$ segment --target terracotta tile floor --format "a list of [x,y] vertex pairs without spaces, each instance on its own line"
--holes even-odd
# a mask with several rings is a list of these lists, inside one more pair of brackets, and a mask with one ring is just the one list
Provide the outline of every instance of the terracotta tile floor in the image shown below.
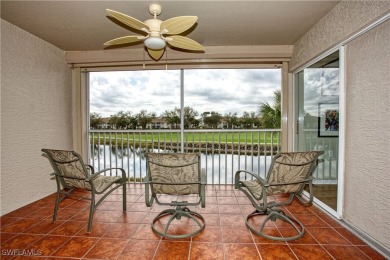
[[[290,242],[277,242],[253,235],[245,225],[245,216],[254,210],[241,191],[235,191],[232,185],[208,185],[206,191],[206,208],[197,207],[196,211],[203,215],[207,224],[205,230],[191,239],[170,240],[161,238],[154,234],[150,227],[151,220],[163,207],[155,204],[152,208],[145,207],[144,186],[139,184],[128,184],[127,211],[124,215],[122,209],[121,189],[109,196],[100,206],[94,216],[93,229],[89,235],[86,231],[89,205],[87,201],[68,198],[61,203],[57,221],[53,224],[51,220],[54,202],[54,195],[49,196],[1,217],[1,259],[159,259],[316,259],[386,259],[360,239],[351,233],[335,220],[314,206],[304,207],[295,201],[285,209],[304,223],[307,231],[301,239]],[[292,233],[289,228],[277,222],[267,226],[267,233],[287,235]],[[190,224],[183,226],[177,225],[174,229],[178,232],[190,228]]]

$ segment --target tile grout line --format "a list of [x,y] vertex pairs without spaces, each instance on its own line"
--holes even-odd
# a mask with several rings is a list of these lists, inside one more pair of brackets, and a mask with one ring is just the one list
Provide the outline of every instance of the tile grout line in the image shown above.
[[221,221],[219,207],[218,198],[218,194],[215,186],[213,186],[213,190],[215,194],[216,203],[218,215],[219,228],[221,235],[221,243],[223,255],[224,260],[228,260],[225,258],[227,257],[225,251],[224,235],[222,231]]
[[[41,259],[48,258],[63,247],[67,243],[72,239],[78,237],[84,237],[89,238],[82,231],[86,225],[82,225],[82,227],[72,235],[60,235],[52,234],[50,233],[59,228],[65,224],[68,220],[58,220],[64,223],[62,223],[53,229],[47,228],[46,233],[26,233],[26,230],[36,227],[38,228],[38,225],[43,226],[38,229],[44,230],[43,222],[50,220],[50,216],[42,216],[44,217],[41,222],[38,218],[30,218],[24,217],[29,215],[31,214],[28,214],[23,217],[11,217],[17,219],[9,223],[10,224],[23,219],[27,221],[30,219],[35,220],[31,222],[32,226],[25,229],[17,233],[7,232],[12,235],[4,241],[3,239],[3,243],[21,235],[43,235],[39,239],[25,246],[27,249],[42,239],[49,236],[54,236],[65,237],[68,239],[63,242],[48,256],[44,257]],[[372,258],[364,252],[366,251],[362,251],[363,247],[359,247],[358,243],[352,243],[354,236],[349,237],[347,232],[343,235],[344,232],[340,233],[344,227],[340,227],[335,225],[336,223],[323,219],[319,213],[314,208],[309,208],[310,212],[315,216],[316,216],[327,225],[323,227],[313,225],[313,228],[322,228],[331,230],[336,233],[342,238],[350,244],[321,244],[318,239],[311,235],[311,233],[307,230],[306,230],[313,238],[316,243],[334,260],[338,255],[333,256],[324,246],[338,246],[343,247],[343,246],[356,248],[358,251],[369,258]],[[233,194],[229,195],[232,190],[222,189],[218,189],[215,185],[212,190],[216,193],[210,196],[211,197],[216,198],[216,204],[218,220],[218,228],[221,234],[221,243],[222,247],[223,259],[227,259],[227,255],[225,253],[225,245],[229,243],[223,242],[222,223],[221,215],[222,217],[224,212],[220,212],[220,204],[217,197],[233,197],[240,207],[240,211],[241,219],[244,215],[244,220],[245,218],[244,213],[246,209],[241,208],[242,205],[238,202],[238,198],[233,189]],[[104,239],[104,236],[107,232],[107,230],[101,233],[103,234],[99,237],[91,237],[96,238],[95,243],[91,245],[82,258],[85,258],[98,243]],[[73,217],[83,212],[84,208],[72,208],[70,206],[80,202],[77,201],[84,201],[79,199],[62,208],[63,209],[73,209],[78,211]],[[256,243],[255,236],[252,232],[249,231],[251,236],[252,242],[256,246],[256,250],[261,260],[262,258],[259,248]],[[160,238],[154,251],[153,258],[159,257],[158,250],[162,244],[162,239]],[[195,239],[191,238],[189,246],[188,259],[191,259],[192,255],[191,251],[194,246]],[[120,253],[118,254],[116,258],[119,258],[131,241],[136,231],[130,237]],[[298,256],[292,249],[296,244],[287,243],[289,249],[292,251],[293,255],[299,259]],[[150,212],[150,209],[141,220],[136,222],[140,222],[137,230],[141,226]],[[46,209],[50,207],[43,206],[33,211],[36,212],[40,209],[44,209],[46,213]],[[113,209],[109,208],[102,211],[107,212],[116,211]],[[137,195],[139,200],[143,196],[137,193],[138,194],[130,194],[133,195]],[[363,244],[360,246],[366,246],[369,248],[373,248],[367,244]],[[66,256],[63,258],[74,259],[74,257]],[[222,203],[229,200],[227,199],[223,199],[221,205],[225,205]],[[245,243],[232,243],[235,244],[247,244]],[[107,223],[109,222],[103,221],[100,223]],[[85,224],[86,224],[86,221],[81,221]],[[33,223],[36,220],[37,221],[34,225]],[[306,245],[304,244],[297,244],[300,245]],[[297,213],[291,215],[297,215]],[[118,217],[118,221],[119,219],[122,217]],[[117,221],[112,223],[118,223]],[[292,212],[287,209],[290,213]],[[360,239],[357,235],[356,237]],[[280,232],[279,228],[277,227],[279,231]],[[369,253],[368,251],[365,252]],[[117,194],[114,195],[117,196]]]
[[[258,247],[255,240],[254,235],[246,225],[245,226],[246,228],[250,234],[254,245],[259,256],[261,260],[263,259]],[[242,210],[240,206],[241,216],[243,216],[244,220],[245,223],[246,219],[245,215]],[[233,193],[235,198],[236,198],[237,203],[238,201],[238,200],[236,196],[237,195]],[[239,202],[238,205],[240,205]]]

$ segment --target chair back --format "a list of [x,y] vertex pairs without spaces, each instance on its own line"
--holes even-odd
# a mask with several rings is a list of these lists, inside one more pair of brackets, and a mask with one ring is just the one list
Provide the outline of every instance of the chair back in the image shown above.
[[200,173],[200,155],[193,153],[147,153],[147,169],[149,181],[151,182],[151,189],[153,194],[177,194],[181,195],[192,194],[200,194],[200,182],[201,178]]
[[[267,177],[268,183],[288,183],[300,181],[308,179],[313,172],[317,164],[317,159],[324,151],[311,151],[309,152],[301,152],[281,153],[274,157],[273,161],[269,170]],[[267,194],[301,193],[304,187],[304,182],[299,184],[290,184],[286,185],[270,186],[267,190]]]
[[80,188],[84,189],[91,190],[91,187],[89,183],[85,181],[86,177],[88,176],[88,172],[84,163],[80,155],[73,151],[64,150],[42,149],[46,156],[49,160],[55,172],[56,178],[58,178],[64,188]]

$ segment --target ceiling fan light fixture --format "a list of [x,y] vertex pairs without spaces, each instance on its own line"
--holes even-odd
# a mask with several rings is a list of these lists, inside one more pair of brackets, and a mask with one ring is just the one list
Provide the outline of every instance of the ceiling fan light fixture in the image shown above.
[[154,50],[158,50],[162,49],[166,46],[166,42],[160,37],[154,36],[152,36],[145,39],[144,43],[147,48]]
[[121,45],[131,43],[143,42],[149,55],[153,60],[158,61],[162,56],[167,46],[176,49],[186,51],[205,51],[205,48],[197,42],[187,37],[179,35],[182,33],[190,29],[196,24],[198,17],[196,16],[179,16],[168,19],[164,21],[157,19],[157,17],[161,12],[161,6],[157,4],[153,4],[149,6],[149,12],[153,15],[153,19],[148,19],[143,22],[135,18],[110,9],[106,9],[108,13],[120,23],[137,30],[138,30],[148,34],[144,36],[132,35],[116,38],[103,44],[106,46]]

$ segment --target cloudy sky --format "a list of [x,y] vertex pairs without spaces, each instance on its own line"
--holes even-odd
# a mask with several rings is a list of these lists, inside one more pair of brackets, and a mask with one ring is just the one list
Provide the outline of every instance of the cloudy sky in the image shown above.
[[333,104],[339,102],[339,68],[309,68],[304,70],[304,82],[305,86],[304,91],[304,112],[309,114],[313,116],[319,116],[319,104]]
[[[281,88],[281,69],[195,69],[184,71],[184,104],[193,108],[199,113],[215,111],[223,115],[237,112],[239,117],[245,112],[257,111],[261,102],[273,103],[273,95],[274,91]],[[120,111],[129,111],[134,115],[143,110],[156,113],[158,117],[166,110],[172,110],[176,107],[180,107],[180,70],[146,70],[138,71],[90,72],[90,112],[98,112],[104,117],[108,117]]]

